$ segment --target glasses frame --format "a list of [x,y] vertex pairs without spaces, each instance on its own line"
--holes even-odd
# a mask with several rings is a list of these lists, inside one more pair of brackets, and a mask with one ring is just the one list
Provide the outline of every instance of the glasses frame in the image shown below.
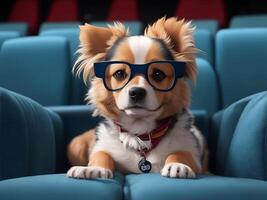
[[[120,90],[126,86],[132,79],[136,74],[143,74],[148,82],[155,90],[159,91],[163,91],[163,92],[172,90],[174,87],[178,78],[182,78],[185,75],[186,63],[181,61],[165,60],[163,61],[155,61],[143,64],[133,64],[123,61],[106,61],[98,62],[94,63],[94,72],[96,77],[101,78],[102,78],[105,88],[110,91],[116,91]],[[148,69],[150,65],[155,63],[167,63],[172,65],[174,69],[175,75],[174,80],[172,86],[166,89],[161,89],[157,88],[150,83],[148,76]],[[124,86],[121,87],[116,89],[112,89],[107,86],[105,79],[105,72],[108,65],[110,65],[111,64],[125,64],[129,66],[131,71],[130,77],[128,81],[126,82]]]

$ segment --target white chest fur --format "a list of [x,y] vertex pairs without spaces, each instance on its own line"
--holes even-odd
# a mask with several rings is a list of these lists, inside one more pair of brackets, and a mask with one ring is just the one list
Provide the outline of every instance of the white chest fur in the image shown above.
[[[198,130],[194,128],[188,129],[185,124],[187,120],[183,119],[176,122],[174,126],[163,138],[157,146],[153,149],[146,155],[146,159],[150,161],[152,165],[152,172],[159,172],[163,168],[166,157],[170,154],[180,150],[190,152],[195,160],[199,168],[201,169],[201,159],[203,151],[203,145],[204,141],[201,134]],[[124,144],[120,137],[120,133],[116,127],[109,124],[101,123],[97,130],[98,139],[95,146],[92,150],[92,154],[98,151],[104,151],[110,154],[114,160],[116,165],[117,170],[126,173],[141,173],[138,167],[138,163],[142,158],[138,151],[130,146]],[[133,139],[137,136],[130,135]]]

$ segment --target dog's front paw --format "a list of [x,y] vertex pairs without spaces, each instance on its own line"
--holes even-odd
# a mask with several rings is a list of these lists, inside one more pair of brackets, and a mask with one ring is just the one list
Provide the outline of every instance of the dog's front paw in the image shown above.
[[139,151],[143,149],[150,149],[151,147],[136,136],[127,134],[128,133],[121,133],[120,135],[120,139],[123,144],[127,149],[128,147]]
[[95,179],[100,178],[109,179],[113,178],[113,174],[111,170],[105,168],[93,166],[75,166],[71,168],[70,168],[67,173],[67,176],[72,178],[83,179]]
[[181,163],[176,163],[175,162],[166,164],[165,165],[161,171],[161,175],[166,177],[175,178],[194,178],[196,177],[195,173],[190,167],[186,165]]

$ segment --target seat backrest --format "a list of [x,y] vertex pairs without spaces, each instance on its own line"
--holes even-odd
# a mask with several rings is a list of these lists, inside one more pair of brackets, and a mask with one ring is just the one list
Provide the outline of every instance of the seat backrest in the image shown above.
[[197,80],[195,85],[194,86],[191,82],[192,95],[192,99],[191,108],[197,110],[205,110],[209,116],[210,115],[211,115],[218,111],[219,107],[219,94],[217,81],[216,76],[214,70],[211,66],[206,60],[199,58],[198,60],[197,58],[198,75]]
[[68,21],[77,21],[79,17],[78,10],[79,10],[78,5],[78,0],[53,0],[51,6],[50,11],[47,18],[47,21],[53,22]]
[[0,23],[0,31],[10,31],[14,32],[13,31],[17,32],[20,36],[26,36],[28,32],[28,24],[26,23],[21,22],[7,23],[4,22]]
[[[77,60],[78,56],[79,55],[75,52],[78,50],[79,44],[79,30],[78,28],[75,28],[71,29],[66,29],[50,30],[42,31],[39,36],[60,36],[64,37],[69,41],[70,47],[70,54],[72,62],[70,63],[69,70],[71,72],[76,60]],[[70,103],[73,104],[85,104],[84,100],[87,89],[85,85],[82,80],[74,75],[72,75],[72,78],[71,83],[72,81]]]
[[242,98],[255,93],[263,91],[267,89],[267,84],[266,80],[267,74],[267,29],[263,28],[255,29],[231,29],[219,31],[216,38],[216,70],[218,74],[222,99],[222,106],[224,107]]
[[199,30],[197,29],[194,34],[195,42],[196,47],[200,50],[197,55],[197,57],[205,59],[213,66],[214,62],[214,37],[210,31],[206,30]]
[[[139,21],[121,21],[125,26],[127,29],[128,27],[131,34],[132,35],[140,35],[142,31],[142,23]],[[103,27],[107,27],[110,23],[112,26],[113,22],[99,21],[94,21],[89,24],[91,24],[95,26]]]
[[236,16],[231,19],[230,24],[230,28],[252,28],[263,27],[267,27],[267,15],[242,15],[240,16]]
[[180,18],[191,19],[215,19],[219,22],[220,26],[225,26],[226,24],[227,18],[227,14],[225,10],[225,5],[223,0],[201,0],[203,1],[195,0],[180,0],[177,6],[175,14],[177,16]]
[[20,38],[6,41],[2,46],[0,57],[0,86],[1,86],[29,97],[46,106],[51,105],[64,105],[69,103],[69,95],[70,90],[69,88],[71,72],[69,68],[70,64],[69,57],[69,47],[68,42],[64,37],[34,37]]
[[139,19],[139,15],[137,5],[137,1],[133,0],[127,0],[129,1],[121,0],[113,0],[111,6],[110,5],[110,10],[108,14],[107,20],[110,21],[118,21],[133,20],[137,20]]
[[215,170],[214,172],[220,175],[258,179],[267,180],[266,152],[267,152],[266,140],[267,136],[267,92],[262,92],[242,99],[226,108],[226,109],[214,116],[212,122],[214,128],[210,135],[212,134],[211,138],[209,138],[211,146],[210,152],[213,159],[217,161],[214,165]]
[[79,29],[80,22],[44,22],[46,23],[42,23],[40,27],[39,34],[42,34],[43,31],[51,30],[68,29]]
[[8,18],[8,21],[11,22],[26,22],[29,26],[29,30],[30,34],[33,34],[37,32],[39,24],[40,11],[39,6],[39,1],[37,0],[24,0],[22,1],[15,1],[14,5]]
[[213,36],[215,36],[217,31],[218,31],[219,27],[219,24],[217,20],[192,20],[192,23],[195,27],[196,25],[196,30],[202,30],[202,29],[210,31]]
[[14,31],[0,31],[0,50],[1,48],[1,47],[4,42],[5,41],[9,39],[13,39],[16,38],[20,36],[18,32]]
[[48,111],[37,103],[28,98],[0,87],[0,134],[0,180],[25,176],[55,173],[57,168],[57,151],[61,147],[56,147],[57,139],[57,134],[62,133],[62,122],[58,115]]

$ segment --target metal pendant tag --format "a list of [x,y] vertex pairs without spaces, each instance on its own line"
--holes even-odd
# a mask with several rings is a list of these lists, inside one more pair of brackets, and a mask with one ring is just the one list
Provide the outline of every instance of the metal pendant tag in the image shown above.
[[144,158],[142,158],[138,164],[138,166],[141,172],[145,173],[149,173],[150,172],[152,168],[152,164],[147,160]]

